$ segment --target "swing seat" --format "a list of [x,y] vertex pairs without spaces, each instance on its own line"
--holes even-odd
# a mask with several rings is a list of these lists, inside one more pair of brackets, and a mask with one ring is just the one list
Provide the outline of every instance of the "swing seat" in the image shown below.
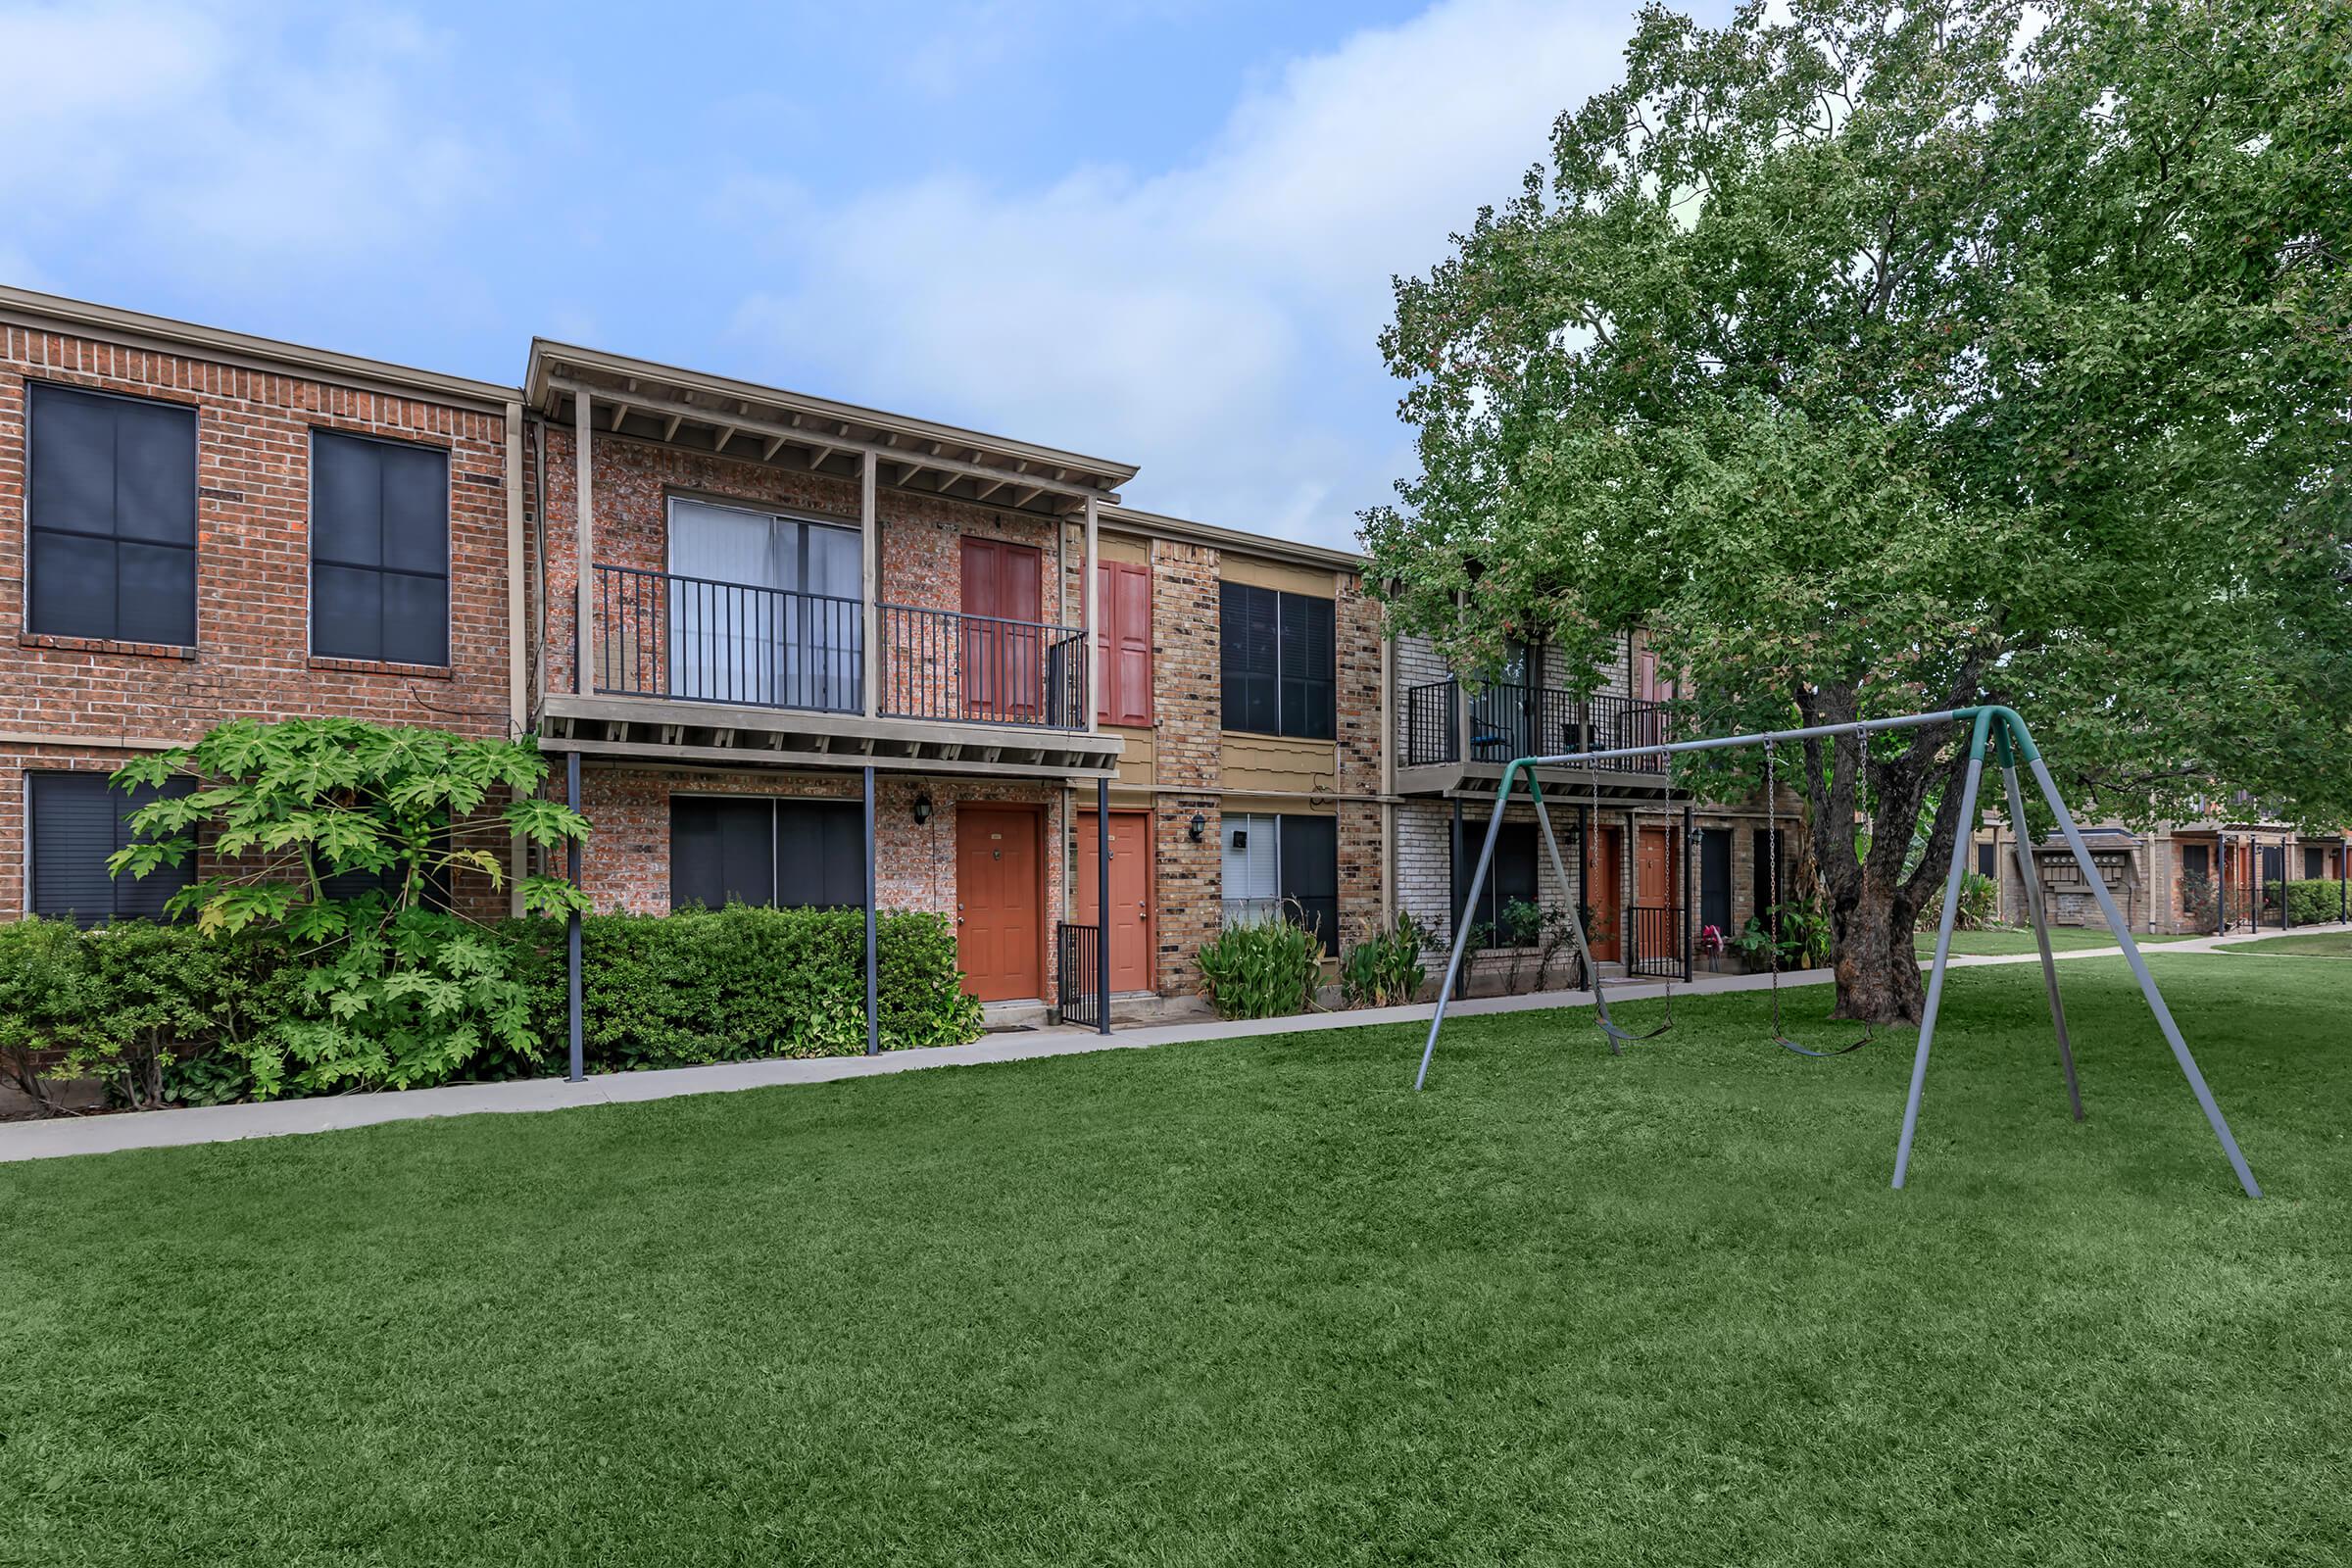
[[1776,1029],[1770,1036],[1772,1043],[1790,1053],[1818,1059],[1824,1059],[1847,1054],[1873,1042],[1876,1032],[1867,1030],[1861,1037],[1846,1045],[1823,1050],[1810,1049],[1788,1038]]
[[1604,1033],[1614,1041],[1629,1044],[1649,1040],[1667,1033],[1673,1026],[1671,1015],[1646,1031],[1635,1032],[1618,1025],[1607,1016],[1596,1016],[1596,1020]]

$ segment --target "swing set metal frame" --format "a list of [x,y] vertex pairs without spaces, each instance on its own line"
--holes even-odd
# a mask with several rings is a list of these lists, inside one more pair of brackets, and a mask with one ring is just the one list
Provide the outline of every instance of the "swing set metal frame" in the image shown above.
[[[1970,726],[1970,744],[1955,836],[1891,1183],[1904,1188],[1941,1000],[1982,777],[1989,751],[2001,770],[2011,823],[2025,821],[2017,764],[2025,762],[2132,972],[2155,1020],[2246,1196],[2259,1199],[2262,1191],[2090,855],[2077,823],[2022,718],[2007,707],[1987,705],[1877,719],[1626,748],[1515,758],[1505,766],[1465,902],[1475,906],[1493,863],[1504,813],[1523,774],[1558,886],[1569,890],[1567,918],[1612,1055],[1621,1054],[1623,1044],[1647,1037],[1626,1030],[1612,1019],[1577,906],[1583,889],[1569,881],[1535,770],[1540,767],[1579,767],[1623,759],[1656,757],[1953,724]],[[2083,1114],[2045,911],[2025,836],[2019,833],[2016,851],[2074,1119]],[[1423,1090],[1468,945],[1468,922],[1457,928],[1414,1084],[1416,1093]]]

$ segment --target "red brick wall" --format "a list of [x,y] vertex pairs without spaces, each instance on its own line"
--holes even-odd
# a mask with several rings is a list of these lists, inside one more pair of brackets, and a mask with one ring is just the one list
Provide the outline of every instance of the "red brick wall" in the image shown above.
[[[673,793],[858,800],[861,781],[855,775],[746,771],[679,772],[590,765],[582,770],[583,809],[594,829],[583,858],[583,882],[598,910],[660,914],[669,911],[669,802]],[[1048,996],[1053,989],[1053,925],[1059,919],[1065,844],[1060,789],[1042,783],[1000,783],[953,777],[921,778],[883,775],[876,778],[877,905],[884,909],[923,909],[955,917],[956,901],[957,805],[966,801],[1043,806],[1048,905],[1040,914],[1046,939]],[[929,797],[934,808],[927,824],[914,821],[916,798]]]
[[[278,718],[337,713],[480,735],[505,733],[508,724],[504,419],[496,415],[12,325],[0,325],[0,918],[24,908],[24,771],[72,760],[114,766],[133,754],[120,746],[124,737],[185,743],[227,717]],[[198,412],[197,643],[192,651],[36,636],[24,631],[26,381],[47,381],[189,405]],[[451,452],[451,666],[433,668],[311,658],[309,651],[309,432],[315,427],[431,443]]]

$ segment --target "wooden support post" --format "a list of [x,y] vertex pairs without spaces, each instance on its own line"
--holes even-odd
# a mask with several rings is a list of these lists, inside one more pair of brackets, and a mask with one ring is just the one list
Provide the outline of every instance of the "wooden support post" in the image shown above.
[[592,398],[584,389],[574,394],[576,461],[575,505],[575,564],[574,694],[585,697],[593,691],[590,665],[594,650],[592,615],[593,552],[592,545],[593,488],[591,456],[592,438]]
[[879,713],[885,641],[879,613],[880,542],[878,524],[876,457],[869,451],[860,457],[859,509],[861,539],[861,662],[862,710],[869,718]]

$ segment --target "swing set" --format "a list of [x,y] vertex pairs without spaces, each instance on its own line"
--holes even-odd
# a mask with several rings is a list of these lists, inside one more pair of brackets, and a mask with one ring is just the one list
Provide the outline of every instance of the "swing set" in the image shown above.
[[[1972,823],[1988,749],[2001,771],[2011,822],[2025,821],[2017,764],[2027,765],[2113,935],[2122,949],[2165,1039],[2246,1196],[2259,1198],[2262,1192],[2131,934],[2049,770],[2020,716],[2008,708],[1988,705],[1848,723],[1614,749],[1512,759],[1504,768],[1465,903],[1475,907],[1493,862],[1506,808],[1523,776],[1557,886],[1578,890],[1566,903],[1571,937],[1594,1001],[1594,1015],[1614,1056],[1628,1045],[1656,1038],[1672,1028],[1672,986],[1666,985],[1663,1020],[1645,1032],[1628,1028],[1613,1017],[1578,906],[1584,889],[1569,879],[1535,769],[1585,766],[1633,758],[1664,757],[1671,790],[1673,758],[1681,754],[1763,746],[1773,889],[1779,889],[1775,749],[1782,743],[1852,737],[1866,750],[1869,735],[1949,723],[1970,725],[1970,744],[1958,819]],[[1955,836],[1891,1183],[1903,1189],[1911,1155],[1971,838],[1964,829]],[[2072,1110],[2077,1121],[2083,1113],[2044,906],[2026,839],[2018,834],[2016,850]],[[1801,1055],[1825,1059],[1857,1050],[1874,1038],[1870,1028],[1849,1045],[1811,1049],[1789,1038],[1782,1022],[1779,993],[1779,924],[1777,905],[1771,912],[1772,1043]],[[1471,935],[1465,920],[1458,926],[1413,1087],[1423,1090]]]

